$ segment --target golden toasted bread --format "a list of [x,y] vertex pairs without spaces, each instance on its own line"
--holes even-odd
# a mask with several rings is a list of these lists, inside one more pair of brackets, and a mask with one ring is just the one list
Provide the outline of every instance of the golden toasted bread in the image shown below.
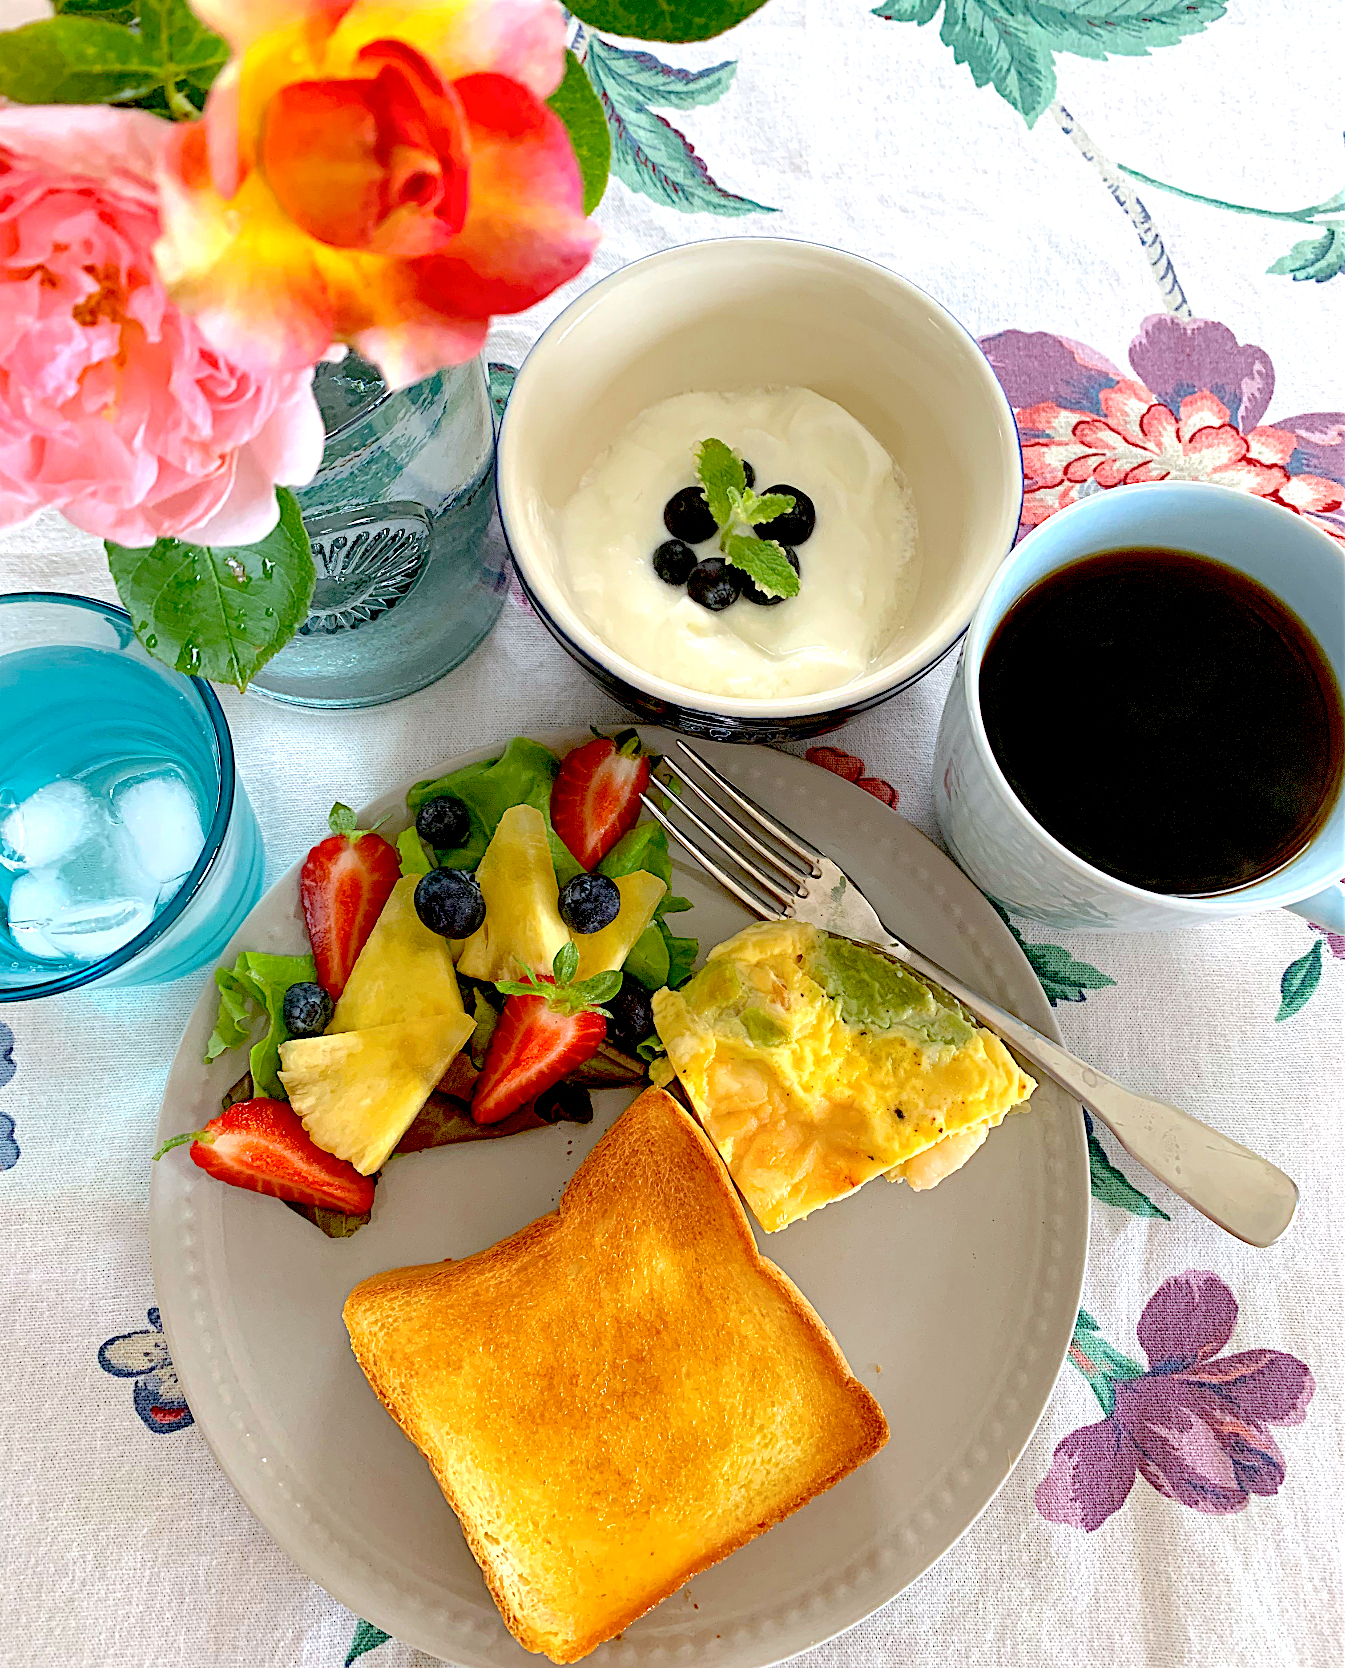
[[879,1451],[889,1433],[880,1407],[852,1374],[826,1327],[793,1283],[759,1253],[724,1166],[700,1128],[666,1093],[649,1089],[632,1104],[578,1169],[555,1212],[468,1259],[390,1271],[357,1285],[343,1310],[354,1353],[377,1395],[425,1456],[459,1520],[507,1626],[523,1646],[564,1664],[578,1660],[701,1571],[786,1517]]

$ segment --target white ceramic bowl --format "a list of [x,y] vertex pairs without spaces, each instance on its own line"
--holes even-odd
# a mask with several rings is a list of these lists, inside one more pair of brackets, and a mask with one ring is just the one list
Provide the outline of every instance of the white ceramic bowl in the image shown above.
[[[819,733],[890,697],[928,671],[956,645],[1017,530],[1022,493],[1021,455],[1012,411],[985,357],[963,327],[925,293],[879,265],[823,246],[778,239],[744,238],[685,245],[633,263],[592,287],[559,316],[537,342],[515,381],[499,438],[496,475],[502,524],[524,587],[553,635],[600,684],[643,716],[697,734],[724,739],[778,740]],[[577,613],[563,579],[558,544],[558,515],[589,467],[643,409],[670,396],[698,390],[729,391],[774,386],[806,386],[841,405],[870,430],[905,472],[916,499],[923,560],[913,613],[879,666],[840,688],[800,697],[739,699],[693,691],[634,664],[596,634]]]

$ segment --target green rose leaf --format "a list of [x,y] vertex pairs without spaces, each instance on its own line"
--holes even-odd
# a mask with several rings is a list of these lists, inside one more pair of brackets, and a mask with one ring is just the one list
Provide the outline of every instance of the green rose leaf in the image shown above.
[[593,214],[604,196],[609,175],[611,152],[611,141],[603,108],[579,60],[572,51],[567,50],[564,77],[556,91],[546,102],[566,127],[580,168],[584,189],[583,206],[585,215]]
[[306,616],[316,574],[297,499],[285,489],[279,489],[280,519],[273,532],[253,546],[208,547],[165,538],[146,549],[132,549],[106,541],[112,578],[143,645],[155,658],[181,672],[245,688],[253,675],[289,640]]
[[122,26],[96,18],[71,16],[47,18],[4,33],[0,60],[0,95],[27,104],[84,103],[126,103],[143,97],[160,83],[159,69],[149,43]]
[[1116,981],[1092,965],[1077,960],[1062,947],[1047,942],[1023,945],[1025,953],[1051,1004],[1055,1006],[1062,1002],[1084,1002],[1087,992],[1114,985]]
[[1346,266],[1346,237],[1341,220],[1323,223],[1320,237],[1296,242],[1289,253],[1272,263],[1267,270],[1270,275],[1289,275],[1296,282],[1309,281],[1323,283],[1341,274]]
[[759,9],[765,0],[581,0],[570,10],[585,23],[605,32],[644,41],[683,42],[704,40],[725,32]]
[[1318,937],[1307,952],[1288,965],[1283,972],[1280,984],[1280,1006],[1275,1018],[1277,1022],[1286,1020],[1299,1012],[1316,990],[1321,977],[1323,961],[1323,940]]
[[794,597],[801,590],[799,576],[787,560],[781,546],[775,542],[739,534],[730,534],[720,541],[725,557],[732,565],[747,573],[760,588],[771,596]]
[[211,85],[230,56],[224,39],[201,23],[185,0],[56,0],[55,16],[6,33],[0,61],[0,93],[25,103],[108,103],[138,106],[181,119],[197,117]]

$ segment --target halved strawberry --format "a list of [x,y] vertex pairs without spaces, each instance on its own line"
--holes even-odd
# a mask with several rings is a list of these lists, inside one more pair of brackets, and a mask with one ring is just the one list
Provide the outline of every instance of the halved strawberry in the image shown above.
[[376,833],[357,830],[353,811],[337,803],[329,816],[330,836],[311,849],[300,873],[301,901],[320,983],[335,1000],[340,996],[360,953],[401,873],[398,851]]
[[592,869],[637,821],[641,810],[640,796],[650,780],[650,759],[642,753],[639,735],[629,729],[612,738],[600,737],[571,751],[562,761],[552,789],[550,808],[552,824],[557,834],[586,870]]
[[318,1147],[307,1134],[297,1114],[286,1103],[261,1097],[231,1105],[199,1131],[169,1139],[153,1156],[156,1160],[174,1147],[190,1142],[189,1157],[205,1172],[226,1183],[280,1199],[354,1215],[365,1214],[372,1206],[375,1188],[373,1179],[361,1175],[353,1166]]
[[579,957],[574,944],[569,942],[556,954],[551,977],[526,971],[520,981],[499,981],[496,987],[508,996],[489,1043],[483,1068],[472,1095],[472,1117],[478,1125],[496,1123],[552,1087],[596,1053],[606,1038],[607,1015],[596,1004],[612,997],[620,988],[621,973],[602,973],[578,984],[573,983]]

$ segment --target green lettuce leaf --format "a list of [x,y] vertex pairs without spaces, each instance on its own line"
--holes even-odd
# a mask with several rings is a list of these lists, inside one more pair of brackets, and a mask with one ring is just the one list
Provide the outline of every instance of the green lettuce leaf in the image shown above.
[[402,831],[396,838],[396,846],[399,854],[402,877],[426,874],[435,866],[414,826]]
[[552,829],[549,810],[552,786],[560,763],[549,750],[525,737],[515,737],[498,759],[466,766],[439,778],[418,783],[408,792],[408,806],[413,814],[429,799],[443,795],[457,796],[469,808],[470,837],[462,847],[436,852],[441,865],[462,870],[475,869],[505,811],[516,804],[529,804],[541,811],[545,819],[558,883],[562,886],[584,870]]
[[279,1045],[290,1037],[284,1025],[281,1006],[290,983],[315,981],[316,971],[312,956],[287,956],[241,951],[233,969],[217,968],[215,978],[221,994],[216,1024],[207,1045],[205,1059],[208,1064],[226,1050],[243,1045],[253,1033],[260,1018],[266,1017],[269,1030],[250,1049],[250,1065],[255,1095],[279,1099],[288,1099],[279,1078]]
[[666,835],[662,826],[653,820],[639,823],[625,834],[598,864],[596,872],[613,880],[639,870],[650,873],[663,882],[666,888],[671,886],[672,870]]
[[656,919],[647,927],[630,951],[623,966],[623,971],[631,974],[652,991],[662,988],[668,981],[670,966],[670,956],[665,933]]

